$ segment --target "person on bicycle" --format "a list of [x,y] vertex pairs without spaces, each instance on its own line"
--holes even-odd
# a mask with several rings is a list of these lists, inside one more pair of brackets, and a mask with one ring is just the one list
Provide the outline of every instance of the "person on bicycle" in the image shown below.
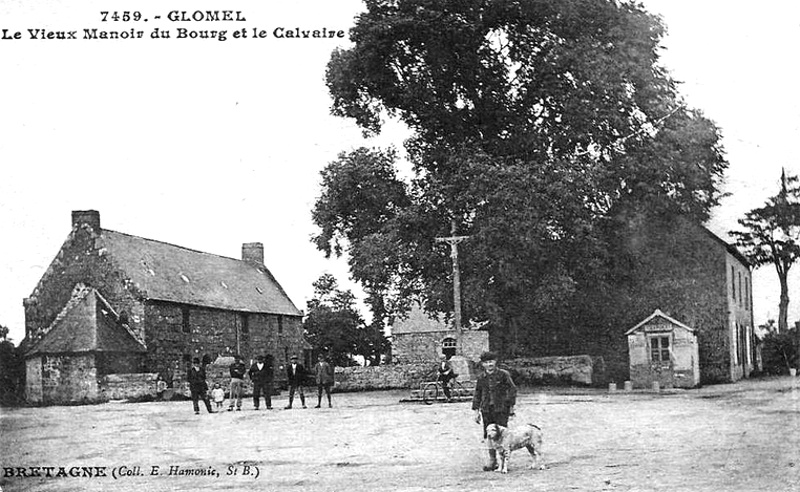
[[447,359],[446,355],[442,354],[440,359],[441,359],[437,369],[438,375],[437,380],[441,383],[447,402],[452,400],[449,384],[450,381],[458,376],[453,370]]

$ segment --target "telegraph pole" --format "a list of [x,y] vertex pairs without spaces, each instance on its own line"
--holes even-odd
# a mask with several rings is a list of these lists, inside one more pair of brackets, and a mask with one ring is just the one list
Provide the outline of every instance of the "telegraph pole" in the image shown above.
[[457,346],[457,354],[462,354],[462,335],[461,312],[460,274],[458,259],[458,244],[470,236],[456,236],[456,223],[454,219],[451,222],[451,236],[447,237],[439,237],[435,238],[435,242],[443,242],[451,245],[451,256],[453,268],[453,288],[454,310],[454,326],[456,334]]

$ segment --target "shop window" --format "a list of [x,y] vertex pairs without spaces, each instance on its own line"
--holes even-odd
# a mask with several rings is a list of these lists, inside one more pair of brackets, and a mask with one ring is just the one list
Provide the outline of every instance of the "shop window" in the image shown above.
[[650,337],[650,344],[651,362],[670,362],[670,347],[669,336]]

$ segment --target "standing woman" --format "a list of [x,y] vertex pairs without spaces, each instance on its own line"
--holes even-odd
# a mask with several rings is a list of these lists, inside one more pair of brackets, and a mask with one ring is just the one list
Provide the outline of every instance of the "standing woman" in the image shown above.
[[318,361],[315,367],[316,382],[318,389],[318,403],[315,408],[320,408],[323,390],[325,391],[327,398],[329,408],[332,407],[331,398],[331,388],[334,382],[334,371],[332,366],[325,360],[323,355],[321,353],[318,357]]
[[208,389],[206,381],[206,375],[205,368],[200,366],[200,359],[196,357],[192,359],[192,366],[189,371],[187,377],[189,383],[191,396],[193,403],[193,407],[196,415],[199,414],[199,407],[198,400],[203,400],[207,409],[208,413],[213,413],[212,408],[207,393]]

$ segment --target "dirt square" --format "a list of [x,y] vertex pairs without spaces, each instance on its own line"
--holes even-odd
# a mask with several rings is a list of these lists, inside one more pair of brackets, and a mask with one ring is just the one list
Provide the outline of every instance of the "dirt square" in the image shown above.
[[334,394],[334,408],[283,409],[286,395],[276,398],[274,410],[253,411],[252,401],[246,401],[242,411],[193,414],[191,402],[113,403],[91,406],[2,409],[0,420],[0,485],[3,491],[210,490],[320,491],[378,490],[385,491],[476,491],[499,490],[552,491],[788,491],[800,488],[800,385],[795,378],[783,377],[689,390],[616,392],[597,389],[521,388],[513,424],[533,423],[543,428],[545,470],[529,470],[530,458],[524,450],[514,452],[507,475],[481,471],[487,452],[469,403],[425,404],[398,403],[409,392],[394,391]]

